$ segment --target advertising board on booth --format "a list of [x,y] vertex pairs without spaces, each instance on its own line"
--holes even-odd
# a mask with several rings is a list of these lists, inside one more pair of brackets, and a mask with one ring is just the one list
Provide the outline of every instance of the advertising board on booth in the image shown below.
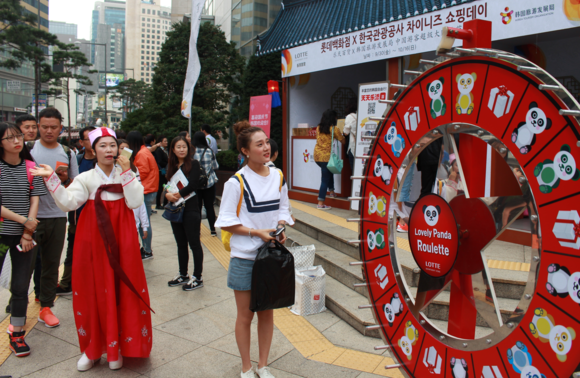
[[[370,117],[382,117],[387,105],[378,101],[387,99],[389,85],[387,81],[381,82],[359,84],[356,133],[356,145],[354,149],[354,155],[357,157],[368,155],[372,140],[361,138],[364,136],[372,136],[376,135],[379,125],[377,121],[370,120]],[[355,159],[353,171],[353,176],[363,176],[363,159]],[[360,197],[361,187],[361,180],[357,179],[352,181],[352,197]],[[359,206],[359,201],[351,201],[351,209],[358,210]]]
[[[500,40],[577,27],[580,23],[568,11],[561,0],[513,0],[508,2],[497,1],[480,1],[454,6],[399,20],[392,19],[381,25],[361,25],[360,29],[349,30],[343,34],[323,38],[305,45],[282,50],[282,76],[287,77],[352,65],[431,51],[434,51],[441,38],[441,31],[444,26],[461,28],[464,22],[476,19],[493,21],[492,40]],[[460,46],[463,41],[457,40],[454,46]]]
[[268,137],[270,137],[271,117],[271,107],[272,97],[269,95],[265,95],[263,96],[255,96],[250,98],[250,117],[249,121],[252,126],[262,128]]

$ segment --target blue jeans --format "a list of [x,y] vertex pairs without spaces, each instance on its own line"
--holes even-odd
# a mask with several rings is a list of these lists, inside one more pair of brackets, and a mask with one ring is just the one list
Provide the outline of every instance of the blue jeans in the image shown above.
[[321,184],[318,197],[318,201],[324,202],[325,200],[327,191],[334,191],[334,175],[327,169],[328,162],[315,162],[321,169],[321,173],[322,175],[321,180]]
[[152,253],[151,245],[152,239],[152,227],[150,218],[151,218],[152,205],[155,203],[156,199],[157,192],[152,192],[144,195],[144,200],[146,208],[147,216],[149,221],[149,225],[147,238],[143,238],[143,231],[141,227],[139,227],[139,233],[141,237],[143,250],[148,253]]

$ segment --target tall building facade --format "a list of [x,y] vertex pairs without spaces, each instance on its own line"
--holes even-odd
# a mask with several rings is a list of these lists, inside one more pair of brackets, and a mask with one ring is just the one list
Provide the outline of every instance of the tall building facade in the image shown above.
[[[215,23],[225,34],[227,40],[235,42],[240,54],[248,58],[256,52],[257,46],[256,36],[261,33],[267,30],[274,21],[281,8],[281,0],[205,0],[204,14],[215,16]],[[179,2],[184,0],[173,0],[173,2]]]
[[[91,41],[94,43],[108,43],[107,48],[117,47],[116,43],[112,47],[110,39],[112,33],[116,38],[118,34],[122,33],[124,38],[125,28],[126,4],[124,1],[112,0],[105,0],[103,1],[95,1],[94,9],[92,13],[91,30]],[[100,64],[104,70],[104,65],[102,56],[105,54],[105,48],[102,46],[93,46],[91,50],[91,62],[96,65]],[[124,69],[117,61],[113,62],[109,61],[106,67],[115,66],[117,71]],[[112,60],[117,58],[112,58],[116,54],[109,54]],[[95,58],[98,53],[102,57],[99,59]],[[106,25],[110,28],[101,27],[99,25]],[[120,26],[121,31],[117,32]],[[101,59],[101,63],[97,62]],[[100,29],[101,34],[98,33]]]
[[77,28],[78,30],[78,28],[77,24],[72,24],[64,22],[58,21],[49,21],[49,32],[53,34],[68,35],[73,35],[75,39],[76,38],[78,34]]
[[127,0],[126,5],[126,66],[127,70],[133,70],[135,80],[140,80],[147,83],[151,83],[153,74],[153,70],[159,60],[159,54],[161,49],[161,45],[165,42],[167,32],[171,31],[171,7],[163,7],[153,1],[139,0]]
[[[30,62],[26,61],[18,68],[14,69],[0,68],[0,120],[6,122],[14,122],[16,117],[28,113],[26,108],[31,105],[34,92],[34,65]],[[49,32],[49,4],[48,0],[20,0],[25,13],[37,16],[37,27],[42,30]],[[0,60],[9,56],[7,50],[0,52]],[[45,48],[45,53],[48,53],[48,48]]]

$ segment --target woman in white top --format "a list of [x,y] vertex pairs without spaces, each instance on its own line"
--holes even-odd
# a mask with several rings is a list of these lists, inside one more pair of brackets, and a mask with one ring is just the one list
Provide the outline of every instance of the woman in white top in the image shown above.
[[354,157],[356,141],[357,123],[357,98],[351,98],[347,104],[346,113],[345,126],[343,130],[344,135],[348,143],[347,154],[353,175],[354,175]]
[[[250,357],[250,328],[254,314],[250,309],[252,267],[259,248],[265,243],[273,239],[269,234],[277,228],[286,224],[293,225],[289,209],[288,188],[279,171],[265,165],[270,159],[270,148],[269,139],[261,128],[253,127],[245,120],[234,125],[234,130],[237,136],[237,148],[245,157],[246,164],[237,172],[242,176],[244,190],[241,208],[238,215],[237,208],[242,194],[238,177],[234,176],[225,183],[219,215],[215,226],[233,234],[230,241],[231,253],[227,282],[229,288],[234,290],[237,308],[237,316],[235,330],[236,339],[242,360],[242,378],[251,378],[255,377]],[[259,360],[257,372],[260,378],[274,378],[267,366],[273,331],[273,310],[258,312],[258,326]],[[281,241],[285,241],[286,237],[282,232]]]

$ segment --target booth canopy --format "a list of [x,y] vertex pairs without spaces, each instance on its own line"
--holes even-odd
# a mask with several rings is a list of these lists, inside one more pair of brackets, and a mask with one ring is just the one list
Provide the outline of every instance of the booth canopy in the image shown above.
[[387,23],[404,19],[462,4],[473,2],[475,0],[392,0],[388,1],[364,0],[283,0],[283,7],[272,25],[268,30],[258,37],[260,44],[258,55],[262,55],[274,52],[357,31]]

